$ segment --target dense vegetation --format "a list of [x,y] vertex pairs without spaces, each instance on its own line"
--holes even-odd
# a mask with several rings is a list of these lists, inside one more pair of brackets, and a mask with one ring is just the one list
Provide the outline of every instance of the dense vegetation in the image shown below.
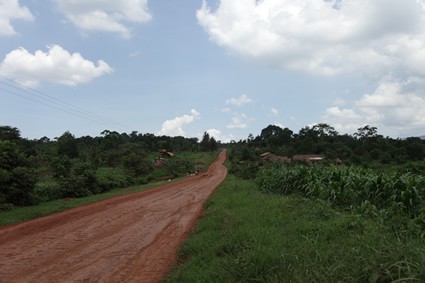
[[203,217],[194,231],[179,253],[179,262],[164,281],[169,282],[425,282],[425,239],[418,237],[402,238],[389,227],[373,218],[365,217],[361,214],[338,211],[327,201],[305,198],[295,194],[284,196],[277,194],[263,193],[254,180],[243,180],[229,175],[226,180],[216,191],[207,203]]
[[[277,282],[425,282],[425,141],[419,138],[395,139],[379,135],[375,127],[365,126],[352,135],[340,135],[329,125],[319,124],[301,129],[298,133],[272,125],[262,130],[260,135],[226,145],[229,149],[228,166],[232,174],[207,203],[205,215],[189,241],[183,247],[179,255],[180,263],[165,281],[188,282],[244,282],[248,281]],[[104,130],[100,136],[75,138],[69,131],[55,139],[26,140],[20,137],[19,129],[3,126],[0,130],[0,206],[4,209],[65,197],[79,197],[107,191],[113,188],[171,178],[193,172],[202,152],[214,150],[220,145],[206,133],[201,140],[178,137],[157,137],[151,134],[121,134]],[[326,158],[318,163],[288,162],[295,154],[320,154]],[[268,151],[281,158],[267,159],[259,155]],[[175,152],[174,157],[159,159],[166,152]],[[158,149],[167,149],[162,154]]]
[[297,134],[287,128],[283,129],[274,125],[270,125],[262,130],[260,135],[255,137],[251,134],[246,140],[231,143],[233,152],[231,155],[232,161],[237,161],[258,160],[259,154],[269,151],[282,156],[291,156],[299,154],[323,154],[328,162],[334,163],[335,159],[340,159],[346,166],[350,164],[379,169],[402,165],[407,166],[409,170],[421,164],[421,169],[425,169],[425,165],[421,162],[425,159],[425,141],[417,137],[411,137],[404,139],[385,137],[379,134],[377,128],[367,125],[363,127],[359,128],[357,132],[351,135],[346,134],[340,135],[332,126],[325,124],[317,124],[317,125],[304,127]]
[[115,188],[173,178],[193,172],[199,167],[204,167],[208,164],[202,161],[202,152],[211,152],[216,150],[219,145],[216,140],[205,133],[201,141],[196,138],[157,136],[150,134],[140,134],[134,131],[130,134],[113,132],[106,130],[97,137],[87,136],[76,138],[70,132],[66,132],[59,137],[52,140],[46,137],[36,140],[30,140],[22,138],[18,129],[10,126],[0,126],[0,210],[7,210],[17,206],[29,205],[61,198],[68,198],[81,197],[105,192]]
[[377,219],[393,228],[394,232],[425,237],[425,176],[408,173],[397,173],[393,172],[379,173],[360,168],[346,167],[331,167],[315,166],[311,167],[301,166],[284,166],[276,164],[260,171],[257,178],[257,183],[262,191],[286,195],[297,194],[307,198],[326,200],[334,207],[344,211],[348,211]]
[[[419,138],[395,139],[379,135],[376,128],[368,126],[362,127],[354,135],[339,135],[330,125],[320,124],[302,129],[297,133],[274,126],[268,126],[255,138],[252,134],[247,139],[229,144],[229,172],[239,177],[230,176],[208,202],[204,217],[188,241],[184,245],[179,255],[179,263],[165,280],[172,282],[247,282],[251,281],[268,282],[425,282],[425,142]],[[292,156],[301,154],[320,154],[326,158],[317,162],[290,161]],[[262,158],[260,154],[272,151],[274,159]]]
[[[261,134],[254,139],[252,135],[246,140],[232,144],[230,154],[231,168],[230,172],[242,178],[256,180],[261,190],[284,195],[299,194],[305,197],[329,201],[331,205],[345,211],[359,212],[377,217],[391,226],[397,227],[398,232],[407,230],[421,236],[425,236],[425,141],[419,138],[395,139],[379,135],[375,127],[366,126],[358,129],[358,132],[352,135],[339,135],[330,125],[321,124],[301,129],[296,135],[288,129],[283,129],[272,125],[262,130]],[[311,166],[304,162],[286,162],[279,160],[264,160],[258,156],[266,150],[291,157],[296,154],[321,154],[326,158]]]

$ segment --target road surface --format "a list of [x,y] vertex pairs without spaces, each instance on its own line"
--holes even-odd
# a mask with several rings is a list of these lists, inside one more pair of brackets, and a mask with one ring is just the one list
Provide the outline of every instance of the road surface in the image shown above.
[[99,202],[57,214],[12,226],[0,228],[0,282],[158,282],[173,263],[179,247],[193,228],[202,211],[203,204],[213,191],[225,178],[227,171],[223,164],[226,158],[226,152],[222,151],[207,172],[143,192],[123,196]]

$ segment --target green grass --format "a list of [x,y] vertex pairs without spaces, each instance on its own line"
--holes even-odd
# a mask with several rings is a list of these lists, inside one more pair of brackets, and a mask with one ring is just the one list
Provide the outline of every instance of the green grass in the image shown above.
[[[145,190],[158,186],[167,182],[168,181],[160,181],[149,184],[133,186],[126,188],[121,188],[113,189],[105,193],[88,196],[87,197],[67,199],[61,199],[45,202],[32,206],[20,207],[16,207],[9,211],[0,211],[0,226],[15,224],[21,222],[26,221],[56,213],[69,209],[83,205],[106,199],[126,194],[128,194]],[[218,152],[183,152],[178,154],[192,162],[200,165],[206,168],[214,161],[217,156]],[[111,176],[108,177],[113,177],[113,172],[105,172]],[[181,179],[181,177],[172,180],[176,181]],[[114,172],[117,170],[112,168]],[[52,184],[56,184],[54,180]]]
[[398,280],[405,282],[425,282],[425,241],[421,239],[411,239],[407,242],[401,241],[386,228],[371,220],[358,215],[341,213],[333,209],[328,202],[303,198],[299,196],[283,196],[261,193],[254,182],[241,180],[229,175],[226,180],[216,191],[207,203],[204,215],[189,239],[180,250],[178,258],[179,263],[163,281],[168,282],[390,282]]
[[9,211],[0,211],[0,225],[10,225],[48,215],[56,213],[79,206],[122,195],[128,194],[145,190],[164,184],[166,182],[156,182],[151,184],[128,187],[129,188],[114,189],[105,193],[80,198],[64,199],[60,199],[42,203],[33,206],[17,207]]
[[217,152],[186,152],[176,153],[176,155],[181,155],[181,157],[188,159],[190,162],[203,168],[203,170],[206,170],[211,163],[215,160],[219,152],[220,151],[215,151]]

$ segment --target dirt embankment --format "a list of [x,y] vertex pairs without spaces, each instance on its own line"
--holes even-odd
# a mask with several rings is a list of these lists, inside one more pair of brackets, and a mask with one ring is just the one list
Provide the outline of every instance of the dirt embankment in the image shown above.
[[0,282],[150,282],[158,282],[174,261],[177,250],[194,226],[201,213],[203,204],[213,191],[225,178],[227,171],[223,164],[226,158],[226,152],[222,151],[207,172],[150,190],[107,200],[39,219],[0,229]]

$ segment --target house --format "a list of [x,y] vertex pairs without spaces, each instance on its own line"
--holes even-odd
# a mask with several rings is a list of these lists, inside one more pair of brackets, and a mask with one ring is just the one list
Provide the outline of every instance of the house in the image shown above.
[[292,157],[292,161],[301,161],[305,162],[309,165],[310,165],[314,162],[316,162],[321,161],[325,159],[324,155],[314,154],[310,154],[306,155],[295,155]]
[[286,156],[282,156],[274,154],[270,152],[266,152],[262,154],[261,153],[260,158],[263,160],[280,161],[286,162],[289,163],[291,162],[291,159]]
[[159,151],[161,155],[162,159],[163,158],[173,157],[174,155],[173,153],[168,151],[165,149],[159,149]]

